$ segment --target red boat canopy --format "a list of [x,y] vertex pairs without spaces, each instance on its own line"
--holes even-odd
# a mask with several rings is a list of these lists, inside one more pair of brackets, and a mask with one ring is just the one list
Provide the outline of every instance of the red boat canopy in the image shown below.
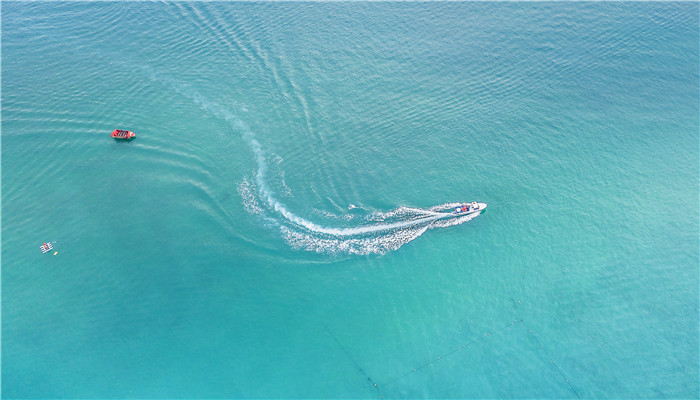
[[116,129],[112,132],[111,137],[113,138],[126,139],[135,137],[135,133],[125,130]]

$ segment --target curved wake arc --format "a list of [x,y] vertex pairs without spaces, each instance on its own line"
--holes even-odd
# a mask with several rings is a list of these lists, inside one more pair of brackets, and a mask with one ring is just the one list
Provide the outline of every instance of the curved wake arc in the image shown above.
[[188,85],[174,80],[160,74],[148,67],[142,67],[142,71],[151,79],[168,85],[180,94],[192,100],[204,110],[226,121],[235,130],[239,132],[251,151],[256,163],[256,168],[253,185],[245,179],[239,186],[239,191],[249,212],[258,214],[263,212],[262,206],[282,218],[276,220],[285,239],[292,247],[324,253],[343,253],[358,254],[381,253],[396,249],[420,236],[428,229],[451,226],[463,223],[477,217],[481,212],[464,215],[458,215],[447,212],[439,212],[454,207],[460,203],[447,203],[426,209],[401,207],[386,213],[375,213],[367,217],[365,223],[355,227],[336,228],[319,225],[290,211],[285,204],[278,200],[274,192],[267,183],[268,167],[264,150],[256,138],[254,133],[242,119],[221,105],[206,99],[196,90]]

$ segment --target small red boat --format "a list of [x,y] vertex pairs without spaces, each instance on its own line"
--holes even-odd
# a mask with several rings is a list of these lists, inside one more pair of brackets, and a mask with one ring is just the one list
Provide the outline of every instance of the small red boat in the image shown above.
[[125,130],[116,129],[111,133],[111,137],[115,139],[131,139],[135,137],[135,133]]

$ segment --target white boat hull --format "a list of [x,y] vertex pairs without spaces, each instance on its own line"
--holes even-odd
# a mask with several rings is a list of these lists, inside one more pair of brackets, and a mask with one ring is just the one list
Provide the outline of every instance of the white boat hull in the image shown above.
[[472,214],[479,213],[487,208],[487,204],[485,203],[477,203],[476,207],[472,206],[471,202],[469,205],[470,207],[468,211],[452,211],[452,214],[457,215],[467,215]]

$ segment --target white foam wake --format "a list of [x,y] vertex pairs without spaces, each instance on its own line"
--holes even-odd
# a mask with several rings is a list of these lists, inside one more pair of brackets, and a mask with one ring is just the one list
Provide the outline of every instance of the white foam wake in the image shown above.
[[169,78],[147,67],[141,68],[151,79],[166,84],[182,95],[191,99],[204,110],[228,122],[232,129],[240,133],[251,151],[256,163],[256,170],[252,180],[245,179],[239,186],[238,190],[247,211],[253,214],[263,214],[266,219],[275,218],[285,240],[295,248],[325,253],[339,253],[360,254],[381,253],[396,249],[420,236],[427,230],[433,228],[450,226],[463,223],[476,217],[479,213],[461,216],[441,212],[452,208],[460,203],[447,203],[424,209],[419,208],[401,207],[387,212],[377,212],[366,217],[358,227],[334,227],[317,224],[290,211],[286,205],[279,200],[268,184],[268,167],[265,154],[254,133],[243,120],[222,105],[209,101],[195,89],[188,85]]
[[[294,248],[330,254],[359,254],[363,255],[375,253],[381,254],[398,249],[405,244],[419,237],[429,229],[446,227],[465,223],[480,214],[458,215],[440,211],[451,210],[460,203],[446,203],[425,209],[406,207],[400,207],[387,212],[376,212],[361,218],[342,218],[337,215],[326,213],[316,213],[332,223],[342,220],[355,222],[359,226],[340,228],[324,226],[299,217],[295,219],[285,217],[280,222],[279,227],[286,242]],[[245,180],[238,186],[247,210],[252,213],[269,214],[264,210],[260,209],[259,205],[264,203],[261,197],[263,192],[255,187],[257,180]],[[267,203],[269,211],[281,209]]]

